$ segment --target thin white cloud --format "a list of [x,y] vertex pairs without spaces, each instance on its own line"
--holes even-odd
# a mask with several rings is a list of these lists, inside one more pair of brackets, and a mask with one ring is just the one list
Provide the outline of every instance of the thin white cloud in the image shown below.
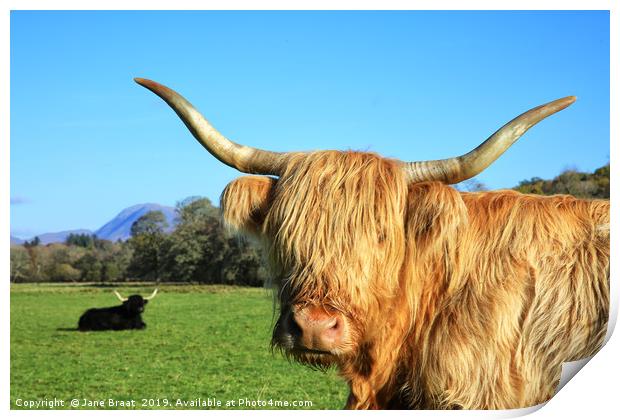
[[10,202],[11,205],[16,205],[27,204],[31,202],[28,198],[20,196],[13,196],[15,197],[11,197]]

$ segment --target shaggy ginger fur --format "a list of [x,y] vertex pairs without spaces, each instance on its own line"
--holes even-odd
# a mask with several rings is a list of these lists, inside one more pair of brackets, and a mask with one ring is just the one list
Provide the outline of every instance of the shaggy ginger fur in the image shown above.
[[407,184],[398,163],[370,153],[325,151],[296,156],[280,179],[258,176],[243,177],[231,182],[221,196],[223,217],[230,226],[260,238],[269,254],[283,317],[292,304],[309,304],[342,314],[347,322],[347,340],[330,355],[286,352],[300,362],[323,367],[335,364],[351,388],[346,408],[507,409],[535,405],[551,398],[560,379],[561,363],[595,354],[602,344],[607,326],[609,294],[609,201],[579,200],[569,196],[542,197],[507,191],[463,193],[437,182]]

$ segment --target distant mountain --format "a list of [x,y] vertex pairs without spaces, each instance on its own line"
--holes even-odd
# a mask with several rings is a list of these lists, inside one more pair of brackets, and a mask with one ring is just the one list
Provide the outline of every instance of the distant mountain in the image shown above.
[[25,241],[21,239],[13,236],[11,234],[10,239],[10,244],[13,245],[19,245],[23,243]]
[[151,211],[161,211],[164,215],[168,223],[168,232],[174,229],[174,220],[176,216],[175,208],[154,203],[148,203],[146,204],[140,204],[127,208],[122,211],[114,218],[96,231],[95,232],[98,238],[113,241],[130,239],[131,233],[131,226],[138,218]]
[[46,233],[41,235],[37,235],[42,245],[50,244],[51,243],[64,242],[69,235],[70,234],[92,234],[92,231],[85,229],[73,229],[75,230],[70,230],[52,233]]
[[[131,227],[134,222],[143,215],[151,211],[160,211],[164,214],[169,226],[167,231],[172,231],[175,225],[174,221],[176,216],[175,208],[154,203],[147,203],[132,206],[123,210],[115,217],[94,232],[86,229],[77,229],[38,235],[42,245],[46,245],[52,243],[65,242],[66,238],[71,234],[96,234],[98,238],[113,241],[130,239],[131,233]],[[11,245],[23,244],[24,240],[11,235]]]

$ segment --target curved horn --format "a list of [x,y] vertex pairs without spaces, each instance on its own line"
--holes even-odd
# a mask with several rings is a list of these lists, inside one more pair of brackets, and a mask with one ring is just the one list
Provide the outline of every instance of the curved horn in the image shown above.
[[409,182],[430,181],[441,181],[448,184],[455,184],[475,176],[484,170],[492,163],[526,132],[531,127],[545,118],[569,106],[577,99],[573,96],[568,96],[534,108],[520,115],[502,127],[475,149],[464,155],[449,159],[414,162],[404,162]]
[[200,144],[204,147],[214,156],[223,163],[245,173],[269,175],[280,175],[283,171],[288,160],[288,153],[279,153],[254,148],[238,144],[228,139],[220,133],[184,98],[172,89],[153,81],[147,79],[135,78],[136,82],[159,96],[174,110]]
[[128,300],[127,298],[123,298],[120,294],[120,293],[115,290],[113,292],[116,296],[121,302],[124,302]]
[[158,291],[158,288],[156,288],[153,293],[149,296],[143,299],[147,300],[150,300],[154,298]]

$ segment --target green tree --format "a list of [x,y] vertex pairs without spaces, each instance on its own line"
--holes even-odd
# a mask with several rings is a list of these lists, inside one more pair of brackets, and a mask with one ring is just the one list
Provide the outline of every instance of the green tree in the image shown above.
[[253,243],[241,237],[228,237],[228,243],[227,254],[224,258],[225,262],[222,277],[222,282],[228,284],[234,284],[260,287],[264,285],[267,279],[267,271],[263,263],[260,249]]
[[93,247],[95,235],[82,234],[78,234],[70,233],[65,240],[65,244],[70,246],[72,245],[80,247],[87,248]]
[[61,282],[66,281],[77,281],[80,277],[80,271],[73,266],[87,251],[80,247],[72,246],[68,246],[64,244],[56,243],[52,243],[41,249],[40,261],[41,261],[42,270],[49,281]]
[[177,226],[170,239],[170,244],[166,257],[166,270],[170,278],[179,281],[218,282],[223,258],[225,253],[225,244],[218,211],[207,198],[190,197],[178,203],[176,208],[177,216]]
[[29,281],[31,278],[31,266],[29,253],[27,251],[23,246],[11,246],[10,251],[10,281],[16,283]]
[[578,172],[575,168],[568,168],[551,180],[546,180],[536,177],[529,180],[521,181],[515,190],[523,193],[548,195],[559,194],[569,194],[579,198],[599,198],[608,199],[610,195],[609,181],[610,177],[610,165],[608,164],[591,173]]
[[128,240],[133,252],[131,261],[128,267],[128,272],[131,276],[142,279],[159,281],[161,277],[164,263],[162,256],[165,252],[167,245],[165,230],[168,226],[165,216],[161,211],[152,211],[145,214],[135,221],[131,228],[132,237]]
[[24,247],[29,248],[38,247],[36,246],[40,245],[40,238],[37,236],[36,236],[29,242],[30,241],[25,241],[23,245]]
[[125,278],[131,255],[130,245],[122,242],[112,243],[108,242],[102,250],[102,271],[101,275],[102,281],[120,281]]
[[43,271],[42,273],[40,261],[41,247],[37,246],[38,242],[38,236],[37,239],[36,244],[26,242],[24,245],[25,250],[27,251],[29,262],[29,280],[33,282],[39,282],[44,280]]
[[74,267],[80,270],[81,273],[80,280],[84,281],[93,282],[98,282],[102,281],[102,262],[98,251],[92,250],[86,253],[75,263]]
[[168,251],[166,255],[166,269],[167,277],[176,281],[195,281],[203,283],[236,284],[258,286],[262,285],[266,277],[266,271],[263,266],[257,247],[242,238],[231,236],[222,226],[219,210],[206,198],[191,197],[177,203],[177,224],[176,229],[170,236]]
[[60,282],[74,282],[79,280],[81,276],[81,271],[66,263],[62,263],[54,266],[50,274],[50,280]]
[[163,234],[168,225],[165,215],[160,211],[149,211],[134,222],[131,227],[131,236]]

